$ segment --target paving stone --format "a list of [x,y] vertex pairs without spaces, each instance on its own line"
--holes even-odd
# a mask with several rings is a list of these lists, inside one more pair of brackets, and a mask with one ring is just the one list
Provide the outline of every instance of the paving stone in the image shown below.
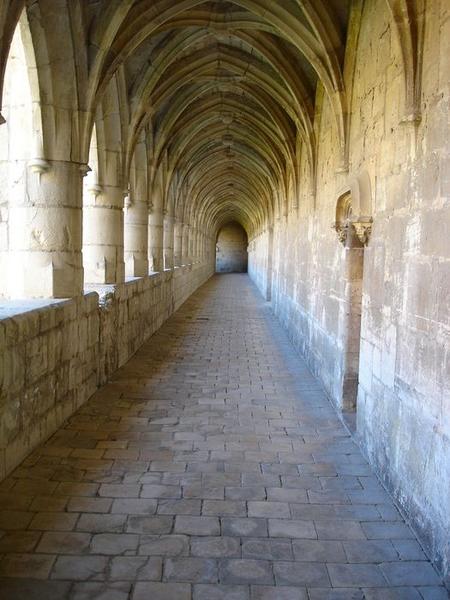
[[398,557],[402,560],[427,560],[427,559],[421,547],[417,541],[412,539],[402,540],[395,539],[391,541],[391,542],[398,554]]
[[248,600],[250,599],[248,586],[217,585],[205,584],[197,584],[199,585],[194,585],[193,600]]
[[386,580],[383,576],[382,572],[378,566],[370,564],[328,564],[328,570],[333,587],[382,587],[386,586]]
[[382,563],[380,567],[389,584],[396,586],[413,586],[440,585],[440,579],[430,563],[422,561],[401,561],[403,562]]
[[104,556],[59,556],[56,561],[52,573],[52,578],[57,579],[79,581],[85,581],[95,579],[104,579],[108,562],[108,557]]
[[94,535],[91,544],[91,553],[98,554],[119,555],[129,551],[135,551],[138,545],[139,539],[138,535],[128,534],[119,534],[106,533],[102,534],[98,534]]
[[314,523],[310,521],[291,520],[283,519],[268,519],[269,536],[272,537],[299,538],[316,539],[317,535]]
[[10,577],[24,578],[41,579],[47,579],[55,559],[54,555],[22,553],[24,554],[5,554],[1,557],[0,566],[0,578],[5,576]]
[[138,553],[142,555],[152,555],[173,557],[186,556],[189,554],[189,540],[188,536],[171,534],[158,536],[146,535],[141,536]]
[[266,500],[266,489],[263,487],[226,487],[225,490],[225,498],[228,500]]
[[442,586],[418,587],[418,591],[419,591],[424,600],[448,600],[449,593],[447,589]]
[[360,590],[353,589],[349,588],[333,589],[329,588],[308,588],[309,600],[366,600],[366,595]]
[[0,530],[19,530],[26,529],[34,517],[34,513],[30,512],[5,510],[5,511],[0,512]]
[[219,519],[216,517],[206,517],[186,516],[180,515],[175,517],[175,525],[174,532],[184,534],[196,536],[216,536],[220,534],[220,528]]
[[133,591],[132,600],[191,600],[191,584],[159,583],[138,582],[135,586]]
[[133,485],[111,484],[102,484],[98,492],[99,496],[105,497],[116,498],[138,498],[140,494],[141,489],[141,485]]
[[277,585],[300,586],[312,586],[316,587],[329,585],[329,578],[325,565],[320,563],[310,563],[284,562],[280,561],[274,563],[273,567],[275,578]]
[[157,514],[168,514],[175,515],[179,514],[184,515],[200,515],[201,511],[201,500],[197,499],[180,499],[172,500],[169,499],[165,500],[158,500]]
[[77,530],[82,531],[86,531],[94,533],[109,532],[113,532],[118,533],[123,531],[126,522],[127,516],[125,515],[100,514],[94,513],[86,513],[81,515],[77,524]]
[[164,563],[164,580],[174,582],[211,583],[216,583],[218,580],[218,566],[215,560],[199,558],[167,558]]
[[201,557],[221,558],[224,557],[240,557],[241,552],[241,548],[239,539],[234,537],[219,536],[217,537],[209,537],[191,538],[191,552],[192,556]]
[[112,499],[105,498],[101,498],[79,497],[73,497],[68,500],[67,506],[67,510],[73,512],[103,513],[108,513],[110,510],[113,503]]
[[365,534],[368,539],[414,539],[414,536],[410,528],[405,523],[389,522],[370,522],[361,524]]
[[346,556],[341,542],[324,540],[305,540],[293,539],[292,544],[295,560],[301,562],[341,562],[346,560]]
[[0,600],[62,600],[69,597],[70,590],[72,583],[68,582],[53,581],[32,579],[9,579],[0,579]]
[[125,499],[116,499],[112,502],[111,513],[118,513],[126,515],[129,514],[140,515],[138,514],[152,515],[156,513],[157,507],[157,500],[153,499],[132,499],[129,498]]
[[117,556],[112,559],[109,566],[109,578],[122,581],[133,581],[150,580],[157,581],[161,580],[162,572],[162,559],[158,557],[149,558],[144,556]]
[[250,584],[254,583],[265,584],[273,584],[273,579],[272,566],[270,562],[261,560],[241,559],[225,559],[220,562],[220,582],[224,584]]
[[91,538],[92,536],[88,533],[64,532],[45,532],[42,537],[36,549],[37,552],[61,554],[81,554],[87,552],[89,549]]
[[371,600],[420,600],[422,597],[416,589],[411,587],[398,587],[396,588],[383,588],[373,589],[364,588],[363,592],[364,594],[364,599]]
[[36,546],[41,536],[40,531],[9,531],[0,537],[0,554],[12,552],[23,553],[31,552]]
[[268,527],[266,519],[254,518],[221,518],[222,528],[222,534],[225,535],[245,537],[266,537],[268,534]]
[[173,516],[130,516],[126,526],[126,530],[128,533],[151,534],[166,534],[171,532],[173,525]]
[[105,583],[95,582],[84,582],[80,583],[76,583],[73,588],[72,595],[70,596],[71,600],[128,600],[131,589],[131,584],[124,582]]
[[247,512],[246,503],[241,501],[242,502],[227,500],[222,501],[220,500],[205,500],[203,503],[202,515],[213,516],[234,516],[239,517],[246,516]]
[[349,521],[333,521],[315,521],[315,525],[318,539],[341,540],[357,540],[366,538],[365,534],[359,522]]
[[[63,512],[70,499],[66,497],[39,496],[34,498],[30,506],[29,505],[30,511],[43,512]],[[78,510],[73,512],[79,512]]]
[[248,501],[248,515],[251,517],[271,517],[284,518],[289,519],[291,516],[290,509],[288,504],[284,502],[253,501]]
[[306,490],[298,489],[276,488],[267,488],[267,500],[276,502],[299,503],[308,502],[308,498]]
[[183,497],[188,498],[213,499],[223,500],[225,495],[225,487],[210,487],[204,486],[200,484],[193,484],[189,485],[183,486]]
[[253,585],[251,588],[251,600],[308,600],[308,597],[306,589],[302,589],[298,587],[281,586],[261,586]]
[[[398,561],[398,554],[391,542],[387,540],[356,540],[354,541],[344,541],[343,544],[348,562],[353,563],[371,563],[369,562],[379,563],[385,561]],[[339,562],[338,560],[333,562]]]
[[243,558],[247,558],[271,560],[292,560],[293,558],[292,546],[290,540],[270,539],[263,538],[261,539],[244,539],[242,543],[242,554]]
[[181,498],[181,487],[172,485],[155,485],[157,484],[148,485],[144,484],[142,487],[141,496],[143,498]]

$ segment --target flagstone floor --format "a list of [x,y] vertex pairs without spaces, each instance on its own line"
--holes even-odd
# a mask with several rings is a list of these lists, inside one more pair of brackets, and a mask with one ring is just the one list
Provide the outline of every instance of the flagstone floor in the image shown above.
[[146,345],[62,428],[0,485],[0,599],[17,600],[357,600],[441,600],[448,595],[415,537],[368,466],[323,393],[246,274],[216,276],[194,294]]

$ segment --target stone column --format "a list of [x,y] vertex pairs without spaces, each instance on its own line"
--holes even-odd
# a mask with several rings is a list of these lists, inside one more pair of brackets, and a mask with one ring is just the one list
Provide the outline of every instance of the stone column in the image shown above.
[[195,243],[195,238],[194,227],[191,225],[189,225],[188,244],[188,261],[189,265],[194,263]]
[[51,297],[60,298],[78,296],[83,290],[82,237],[82,178],[86,168],[78,163],[66,161],[47,161],[40,158],[24,164],[21,177],[15,179],[10,197],[9,212],[9,246],[10,256],[7,277],[7,292],[9,296],[18,298],[35,297]]
[[182,264],[185,265],[189,264],[189,225],[183,222],[182,227]]
[[124,192],[122,187],[107,185],[100,186],[94,182],[87,181],[83,215],[83,252],[85,268],[85,282],[90,283],[107,284],[123,282],[125,273],[124,256],[124,216],[123,212]]
[[132,277],[142,277],[148,274],[148,213],[147,200],[140,185],[135,187],[137,188],[129,195],[125,197],[125,233],[124,237],[125,251],[125,261],[126,275]]
[[149,272],[159,272],[163,270],[163,215],[160,207],[152,206],[149,211],[149,230],[148,234],[149,254]]
[[164,211],[163,226],[164,230],[163,237],[164,259],[164,269],[173,269],[174,265],[174,221],[173,216],[166,211]]
[[175,219],[174,228],[174,266],[179,268],[182,264],[182,244],[183,226],[181,222],[177,219]]

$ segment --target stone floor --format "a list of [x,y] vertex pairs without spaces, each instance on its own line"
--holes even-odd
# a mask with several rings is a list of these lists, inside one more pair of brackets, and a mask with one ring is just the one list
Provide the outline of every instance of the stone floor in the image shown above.
[[218,275],[200,289],[105,387],[98,392],[47,444],[39,448],[0,487],[0,598],[11,600],[126,600],[199,600],[442,599],[448,596],[414,536],[378,482],[321,391],[246,275]]

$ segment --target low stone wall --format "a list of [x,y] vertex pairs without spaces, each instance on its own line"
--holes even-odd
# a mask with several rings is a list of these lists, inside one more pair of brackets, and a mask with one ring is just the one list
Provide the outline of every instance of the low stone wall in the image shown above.
[[194,264],[113,285],[92,287],[81,297],[59,301],[32,301],[25,303],[5,303],[0,310],[0,412],[2,416],[0,423],[0,479],[6,476],[37,445],[47,438],[102,385],[106,382],[113,372],[127,361],[138,349],[193,292],[213,274],[213,265]]

